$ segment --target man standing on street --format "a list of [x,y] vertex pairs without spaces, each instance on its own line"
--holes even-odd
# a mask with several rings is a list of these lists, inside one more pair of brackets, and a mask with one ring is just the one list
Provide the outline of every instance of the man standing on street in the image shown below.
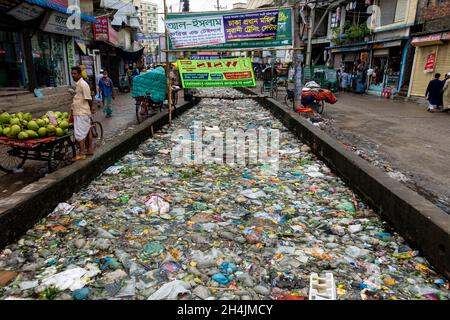
[[[73,158],[73,161],[83,160],[86,159],[86,155],[93,155],[92,142],[92,135],[90,129],[91,126],[92,102],[91,90],[88,84],[82,77],[82,71],[79,66],[71,67],[71,76],[76,83],[75,96],[73,97],[73,101],[71,109],[72,116],[73,114],[75,139],[79,143],[80,153]],[[86,148],[86,141],[88,145],[88,149],[87,153],[85,152]]]
[[442,96],[441,91],[444,85],[442,81],[440,80],[439,80],[441,75],[440,73],[436,73],[434,79],[430,81],[426,90],[426,92],[425,96],[426,96],[429,103],[428,110],[426,111],[433,112],[441,106],[442,106]]
[[448,73],[447,73],[444,80],[443,95],[443,108],[442,112],[449,112],[450,110],[450,72]]
[[105,69],[103,72],[103,77],[99,80],[98,85],[99,89],[99,93],[102,98],[103,106],[103,111],[106,115],[107,119],[108,118],[112,116],[112,107],[111,109],[112,100],[110,99],[115,99],[112,80],[108,77],[108,73]]

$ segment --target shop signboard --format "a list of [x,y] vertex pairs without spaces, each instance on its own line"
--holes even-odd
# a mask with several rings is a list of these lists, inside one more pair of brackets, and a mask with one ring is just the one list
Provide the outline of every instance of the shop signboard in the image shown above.
[[65,7],[68,7],[68,0],[46,0],[49,2]]
[[434,35],[430,35],[421,37],[414,37],[412,41],[411,40],[411,44],[415,46],[423,44],[428,45],[439,43],[441,43],[440,42],[442,35],[443,34],[432,34]]
[[183,88],[197,88],[220,87],[251,87],[256,85],[250,58],[235,58],[233,59],[209,60],[177,60],[177,64],[179,70]]
[[139,41],[144,41],[159,40],[160,35],[158,34],[150,34],[136,33],[136,40]]
[[81,63],[84,67],[84,71],[85,71],[88,77],[92,77],[93,75],[94,64],[93,57],[89,56],[81,56]]
[[392,47],[396,47],[401,46],[402,42],[403,41],[399,40],[397,41],[393,41],[389,42],[379,43],[373,44],[373,49],[388,48]]
[[165,24],[169,34],[169,50],[184,49],[182,50],[200,48],[209,50],[220,49],[243,49],[277,47],[288,47],[292,46],[293,22],[291,9],[247,11],[211,12],[204,14],[199,13],[179,15],[169,14]]
[[71,39],[67,44],[66,49],[67,47],[67,52],[68,62],[69,68],[70,68],[76,65],[75,58],[75,52],[74,41]]
[[212,60],[221,58],[219,56],[219,55],[190,55],[190,59],[193,60]]
[[94,24],[93,30],[94,38],[95,41],[99,41],[108,42],[115,46],[119,45],[118,44],[118,35],[116,31],[112,28],[110,21],[108,17],[99,17],[101,18],[97,18],[97,20]]
[[37,18],[42,15],[45,11],[45,9],[38,6],[37,6],[24,2],[7,12],[9,16],[10,15],[21,21],[28,21],[33,20]]
[[436,58],[436,54],[435,52],[428,54],[427,59],[424,68],[424,73],[431,73],[434,71],[435,67]]
[[444,32],[443,34],[442,32],[441,40],[450,40],[450,32]]
[[108,30],[109,18],[105,17],[100,17],[95,20],[97,20],[94,24],[93,30],[94,38],[95,41],[108,41]]
[[91,41],[93,39],[92,24],[91,22],[86,21],[82,21],[81,24],[81,32],[80,39],[87,41]]
[[23,1],[21,0],[0,0],[0,10],[3,12],[5,12],[15,7],[21,3]]
[[263,11],[252,13],[245,13],[229,15],[224,15],[223,20],[224,24],[226,41],[236,41],[256,39],[272,39],[276,37],[278,25],[277,23],[279,10],[271,10],[269,11]]
[[45,19],[42,24],[42,30],[46,32],[59,34],[71,36],[80,36],[80,29],[71,29],[67,27],[67,22],[69,15],[61,13],[54,11],[48,13]]

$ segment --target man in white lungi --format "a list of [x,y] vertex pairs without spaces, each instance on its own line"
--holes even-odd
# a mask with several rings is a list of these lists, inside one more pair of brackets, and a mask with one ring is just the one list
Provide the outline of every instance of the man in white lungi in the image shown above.
[[[92,103],[91,91],[89,85],[82,77],[82,72],[80,67],[76,66],[71,68],[71,76],[76,83],[75,96],[73,97],[73,101],[71,111],[74,121],[74,128],[75,138],[80,147],[80,153],[73,158],[73,161],[83,160],[86,159],[86,155],[93,155],[92,140],[92,135],[90,129],[91,125]],[[88,149],[86,153],[86,144],[87,142]]]

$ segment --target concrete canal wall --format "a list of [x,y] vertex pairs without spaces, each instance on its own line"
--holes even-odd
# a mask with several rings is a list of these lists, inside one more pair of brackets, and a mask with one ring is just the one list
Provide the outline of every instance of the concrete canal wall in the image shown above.
[[[97,150],[94,156],[83,161],[79,161],[50,174],[27,186],[5,199],[0,200],[0,249],[17,239],[21,236],[37,222],[51,212],[59,203],[67,200],[76,192],[96,178],[107,168],[112,165],[131,150],[136,148],[147,139],[155,132],[160,129],[169,122],[168,112],[163,112],[145,121],[134,129],[113,140]],[[176,115],[179,115],[196,105],[201,100],[196,100],[176,108]]]

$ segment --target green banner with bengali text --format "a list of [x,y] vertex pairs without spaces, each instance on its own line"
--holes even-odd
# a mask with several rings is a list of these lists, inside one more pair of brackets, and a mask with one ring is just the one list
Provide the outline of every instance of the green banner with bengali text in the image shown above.
[[254,87],[256,84],[252,67],[252,63],[250,58],[233,58],[235,59],[201,60],[178,60],[177,63],[183,88],[197,88],[232,87]]

